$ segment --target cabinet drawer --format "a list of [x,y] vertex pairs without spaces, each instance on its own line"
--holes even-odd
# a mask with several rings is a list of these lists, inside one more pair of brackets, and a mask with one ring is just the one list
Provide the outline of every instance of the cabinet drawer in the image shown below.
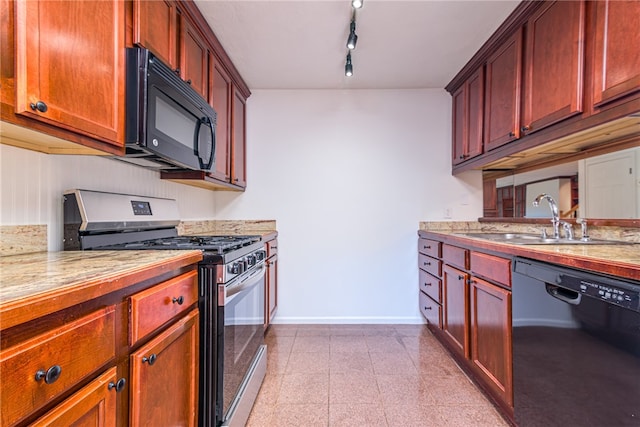
[[427,320],[429,324],[435,325],[439,328],[442,328],[442,310],[441,306],[431,299],[429,296],[422,292],[419,292],[419,300],[420,310],[423,315]]
[[475,275],[478,275],[509,287],[511,287],[511,260],[477,252],[471,252],[470,258],[471,270]]
[[277,239],[273,239],[265,243],[266,244],[267,258],[277,254]]
[[423,254],[419,254],[419,265],[420,269],[424,270],[432,274],[432,275],[440,277],[442,268],[442,263],[439,259],[432,258]]
[[132,345],[179,314],[189,309],[198,299],[197,271],[192,271],[133,295],[130,299],[130,325],[129,344]]
[[442,301],[442,284],[441,280],[437,278],[422,270],[419,270],[420,290],[430,296],[434,300],[439,303],[443,302]]
[[443,244],[442,249],[442,257],[443,261],[447,264],[453,265],[466,270],[469,266],[468,255],[469,250],[446,244]]
[[426,255],[437,258],[441,258],[441,242],[433,240],[423,238],[419,238],[418,247],[419,252]]
[[0,352],[1,388],[4,392],[1,402],[1,425],[6,426],[12,425],[40,408],[75,385],[115,357],[115,307],[111,306],[92,313],[67,324]]

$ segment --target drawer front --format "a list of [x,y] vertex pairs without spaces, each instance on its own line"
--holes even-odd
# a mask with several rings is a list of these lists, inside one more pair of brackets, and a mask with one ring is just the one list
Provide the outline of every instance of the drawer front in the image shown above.
[[273,239],[265,243],[266,244],[267,258],[277,254],[277,239]]
[[442,301],[442,284],[441,280],[437,278],[422,270],[419,270],[420,290],[430,296],[434,300],[439,303],[443,302]]
[[6,426],[12,425],[40,408],[75,385],[115,357],[115,306],[110,306],[86,316],[0,352],[1,388],[4,392],[1,402],[1,425]]
[[427,320],[429,324],[435,325],[441,329],[442,327],[442,310],[441,306],[434,301],[428,296],[422,292],[419,292],[419,298],[420,310],[423,315]]
[[450,245],[444,244],[442,248],[442,255],[443,261],[447,264],[453,265],[466,270],[469,268],[469,260],[468,251],[469,250]]
[[419,252],[426,255],[436,258],[441,258],[441,242],[433,240],[423,238],[419,238],[418,247]]
[[419,265],[420,269],[424,270],[430,273],[435,276],[440,277],[442,272],[442,263],[439,259],[432,258],[423,254],[419,254]]
[[511,260],[477,252],[471,252],[470,260],[471,266],[471,271],[475,274],[496,282],[508,287],[511,287]]
[[159,284],[151,288],[133,295],[130,299],[130,323],[129,344],[133,345],[148,334],[152,332],[179,314],[188,310],[192,305],[198,301],[198,294],[197,271],[192,271]]

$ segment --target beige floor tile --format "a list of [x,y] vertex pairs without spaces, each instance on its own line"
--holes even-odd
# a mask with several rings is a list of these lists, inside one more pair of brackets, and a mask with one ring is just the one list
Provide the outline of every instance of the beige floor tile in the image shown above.
[[367,346],[370,353],[391,353],[398,352],[405,353],[406,349],[402,343],[400,336],[395,335],[393,336],[367,336],[366,339]]
[[331,404],[335,403],[364,404],[381,404],[381,398],[374,375],[361,373],[332,373],[329,378],[329,401]]
[[385,407],[391,405],[398,404],[402,404],[418,406],[432,404],[433,400],[421,379],[414,375],[376,375],[376,380]]
[[351,353],[330,353],[330,364],[329,368],[331,374],[338,373],[366,373],[373,374],[374,372],[372,363],[368,352],[355,352]]
[[424,381],[429,392],[433,397],[435,405],[454,405],[458,404],[470,406],[482,406],[486,407],[488,400],[477,387],[472,384],[465,376],[462,375],[449,378],[435,378],[431,381],[425,379]]
[[318,403],[327,404],[329,392],[329,374],[286,374],[283,378],[278,397],[278,404],[295,404]]
[[461,370],[453,359],[445,353],[433,352],[409,352],[409,355],[418,371],[421,376],[425,379],[435,377],[448,377],[464,375]]
[[271,421],[271,427],[326,427],[328,424],[328,403],[322,404],[277,404],[273,411]]
[[298,353],[292,352],[289,357],[285,372],[287,374],[301,373],[302,374],[329,374],[329,355],[324,353],[302,352]]
[[284,337],[272,335],[269,339],[265,339],[265,343],[267,346],[270,352],[283,353],[290,353],[293,346],[295,340],[295,336],[284,336]]
[[330,336],[332,331],[331,325],[302,325],[298,327],[297,336]]
[[268,346],[267,348],[267,372],[271,374],[281,374],[285,373],[286,368],[290,355],[291,354],[285,353],[279,353],[271,352]]
[[367,352],[368,350],[367,344],[364,336],[347,336],[337,335],[339,336],[332,335],[330,338],[330,349],[331,353],[344,353],[363,352]]
[[[424,404],[410,404],[396,403],[394,404],[385,404],[384,409],[388,425],[391,426],[414,427],[440,427],[444,424],[437,407],[432,405]],[[462,425],[458,427],[464,427]]]
[[329,427],[384,427],[388,426],[382,405],[376,404],[359,404],[331,403],[329,409]]
[[269,373],[265,376],[262,384],[256,399],[256,405],[263,404],[273,406],[277,401],[280,391],[281,384],[284,377],[283,375],[276,375]]
[[324,336],[297,336],[293,344],[291,351],[292,353],[296,352],[315,353],[322,353],[329,354],[330,344],[330,335]]
[[265,333],[265,338],[268,338],[273,335],[282,336],[282,337],[287,336],[295,336],[298,329],[298,325],[290,325],[286,324],[282,325],[276,324],[271,324],[268,329],[266,335]]
[[466,406],[457,405],[453,406],[438,406],[438,411],[443,421],[442,426],[446,426],[457,427],[462,426],[485,427],[508,427],[509,425],[492,407],[482,406]]
[[371,361],[376,374],[384,374],[405,375],[409,374],[417,376],[418,372],[412,360],[407,352],[381,353],[370,352]]

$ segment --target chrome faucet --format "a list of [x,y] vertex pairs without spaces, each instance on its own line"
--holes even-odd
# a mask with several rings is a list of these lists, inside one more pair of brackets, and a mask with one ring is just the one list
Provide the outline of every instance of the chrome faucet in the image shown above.
[[551,221],[553,226],[553,239],[560,239],[560,234],[559,229],[560,223],[558,207],[554,199],[549,195],[545,193],[541,193],[543,194],[538,195],[533,202],[533,206],[537,207],[542,199],[546,199],[548,201],[550,209],[551,209],[552,217]]

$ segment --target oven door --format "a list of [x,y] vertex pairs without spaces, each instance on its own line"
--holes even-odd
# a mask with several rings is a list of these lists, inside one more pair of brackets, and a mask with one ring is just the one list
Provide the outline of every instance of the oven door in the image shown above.
[[265,267],[264,263],[260,263],[249,274],[240,276],[227,285],[218,285],[219,325],[224,324],[224,328],[218,332],[218,365],[222,376],[218,375],[218,391],[217,396],[218,404],[222,404],[221,421],[228,423],[231,416],[237,411],[237,407],[243,404],[243,384],[247,383],[246,375],[252,371],[252,364],[264,342],[264,305]]

